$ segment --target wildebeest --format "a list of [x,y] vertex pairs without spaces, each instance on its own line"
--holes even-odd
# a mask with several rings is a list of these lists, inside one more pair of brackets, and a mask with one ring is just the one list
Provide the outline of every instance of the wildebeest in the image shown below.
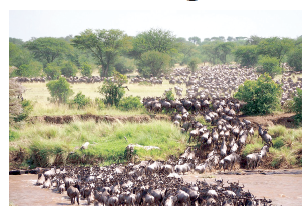
[[72,186],[69,186],[67,190],[67,194],[70,198],[71,200],[71,204],[75,204],[75,201],[76,199],[79,206],[79,200],[80,194],[79,190],[75,187],[71,185]]

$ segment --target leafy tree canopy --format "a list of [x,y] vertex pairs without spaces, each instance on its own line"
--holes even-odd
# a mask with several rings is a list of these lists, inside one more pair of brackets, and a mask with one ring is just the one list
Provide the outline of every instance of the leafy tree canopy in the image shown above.
[[252,67],[256,65],[258,61],[257,45],[246,45],[244,46],[238,46],[234,53],[236,60],[237,61],[243,66]]
[[54,62],[52,63],[47,64],[47,65],[43,70],[45,74],[53,80],[57,79],[61,74],[61,70],[60,66],[59,66]]
[[281,63],[283,59],[293,46],[294,44],[294,40],[287,38],[272,37],[270,38],[266,38],[260,41],[257,48],[258,48],[258,54],[263,55],[267,55],[271,57],[275,57],[279,60],[279,64]]
[[130,51],[130,55],[137,59],[139,59],[143,53],[150,51],[155,51],[168,54],[172,53],[176,53],[176,45],[175,40],[176,40],[175,36],[170,32],[172,31],[167,31],[160,29],[155,29],[153,28],[148,31],[145,31],[137,35],[133,40],[133,48],[131,52]]
[[259,59],[258,63],[257,72],[262,73],[260,74],[268,73],[273,79],[277,74],[281,74],[282,73],[282,69],[283,68],[279,67],[279,60],[277,58],[273,57],[265,56],[261,56]]
[[61,58],[72,49],[69,43],[68,44],[65,40],[51,37],[43,37],[41,38],[33,39],[25,43],[24,46],[28,49],[33,53],[34,57],[43,62],[45,63],[43,64],[52,63],[56,58]]
[[115,62],[120,53],[131,48],[131,38],[126,35],[123,31],[116,29],[104,30],[106,29],[100,30],[94,30],[88,29],[78,35],[72,40],[73,46],[78,48],[84,50],[90,51],[94,58],[101,67],[101,76],[108,77],[111,71],[111,67]]
[[156,51],[149,51],[142,54],[141,57],[137,63],[138,73],[145,77],[150,77],[151,75],[157,77],[162,73],[168,73],[169,71],[169,63],[171,59],[169,55],[167,54]]

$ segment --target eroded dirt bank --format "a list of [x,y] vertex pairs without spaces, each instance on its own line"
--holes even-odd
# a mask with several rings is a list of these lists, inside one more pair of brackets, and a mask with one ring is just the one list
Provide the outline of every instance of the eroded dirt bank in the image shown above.
[[170,116],[164,115],[146,115],[126,116],[120,116],[100,115],[85,114],[81,115],[65,115],[47,116],[49,115],[41,116],[35,116],[30,118],[29,121],[33,123],[37,122],[36,121],[49,123],[54,124],[63,124],[73,122],[79,120],[87,121],[88,120],[95,120],[96,122],[100,122],[102,121],[111,123],[119,121],[124,122],[122,123],[128,122],[141,123],[148,122],[152,119],[159,120],[165,120],[169,121],[171,120]]

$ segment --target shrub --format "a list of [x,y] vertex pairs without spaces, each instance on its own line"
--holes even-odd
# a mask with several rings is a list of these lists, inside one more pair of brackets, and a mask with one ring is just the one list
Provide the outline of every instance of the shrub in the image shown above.
[[70,61],[62,61],[60,66],[61,70],[61,74],[67,77],[74,76],[76,76],[76,74],[78,70],[76,66]]
[[175,100],[175,99],[174,95],[172,91],[169,91],[165,92],[163,99],[164,98],[166,98],[168,101]]
[[301,44],[297,46],[296,46],[293,51],[292,50],[288,56],[288,58],[287,62],[290,66],[294,68],[295,71],[302,71],[302,44]]
[[98,109],[101,110],[103,110],[105,107],[105,105],[102,99],[98,98],[95,98],[95,104],[96,104]]
[[58,101],[58,103],[66,103],[70,95],[71,96],[73,94],[73,90],[71,89],[71,85],[68,83],[64,77],[60,77],[58,80],[54,80],[47,83],[46,85],[49,91],[52,98],[51,100]]
[[193,59],[192,57],[188,63],[188,65],[192,72],[196,72],[198,64],[199,63],[201,62],[199,58],[195,57],[193,57]]
[[114,65],[116,71],[117,71],[122,74],[130,73],[134,71],[135,68],[133,64],[132,60],[129,59],[124,57],[120,57],[116,62]]
[[133,97],[131,94],[130,96],[122,98],[119,103],[119,109],[124,111],[126,110],[130,110],[142,108],[143,106],[141,102],[141,98],[139,96]]
[[81,93],[83,92],[79,92],[75,97],[74,96],[73,103],[78,105],[78,109],[84,108],[85,106],[90,104],[91,100],[89,97],[84,97],[86,96]]
[[81,64],[81,74],[84,76],[91,77],[92,73],[93,70],[91,65],[89,63],[85,62]]
[[108,80],[106,80],[104,81],[102,86],[98,88],[99,90],[98,92],[104,96],[104,104],[112,106],[118,106],[119,103],[122,97],[124,96],[125,92],[124,88],[121,86],[128,81],[127,80],[126,76],[122,75],[119,73],[118,72],[114,72],[114,81]]
[[282,69],[283,68],[279,67],[279,60],[277,58],[273,57],[266,56],[262,56],[258,62],[257,72],[262,73],[260,74],[268,73],[273,79],[275,75],[280,74],[282,73]]
[[302,122],[302,89],[298,88],[297,89],[297,93],[294,97],[293,99],[294,103],[294,110],[296,113],[296,117],[294,118],[298,121],[296,122]]
[[234,97],[247,103],[244,107],[243,105],[242,111],[246,114],[268,114],[280,108],[280,101],[282,90],[280,86],[273,81],[269,75],[266,73],[260,76],[257,80],[251,81],[253,80],[248,80],[244,82],[244,85],[240,85],[238,91]]
[[53,80],[57,79],[61,74],[61,70],[59,66],[55,63],[49,63],[43,70],[47,76],[48,76]]

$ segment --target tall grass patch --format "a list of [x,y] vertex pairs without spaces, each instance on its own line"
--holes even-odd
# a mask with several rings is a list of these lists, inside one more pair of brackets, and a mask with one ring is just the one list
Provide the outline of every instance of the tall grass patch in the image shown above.
[[[93,120],[90,121],[76,121],[69,124],[58,125],[54,124],[38,123],[35,125],[31,124],[27,124],[23,129],[18,131],[19,138],[11,138],[10,145],[10,150],[17,148],[28,148],[33,166],[38,166],[45,167],[54,165],[75,164],[91,165],[92,164],[102,164],[123,163],[127,161],[125,155],[125,150],[128,144],[138,144],[144,146],[155,146],[161,148],[156,151],[144,151],[137,149],[135,153],[140,159],[145,159],[148,157],[155,159],[164,159],[173,154],[178,154],[184,150],[187,136],[181,133],[171,122],[163,121],[153,121],[146,123],[107,123],[103,122],[97,123]],[[89,142],[90,144],[87,149],[80,149],[85,142]]]

